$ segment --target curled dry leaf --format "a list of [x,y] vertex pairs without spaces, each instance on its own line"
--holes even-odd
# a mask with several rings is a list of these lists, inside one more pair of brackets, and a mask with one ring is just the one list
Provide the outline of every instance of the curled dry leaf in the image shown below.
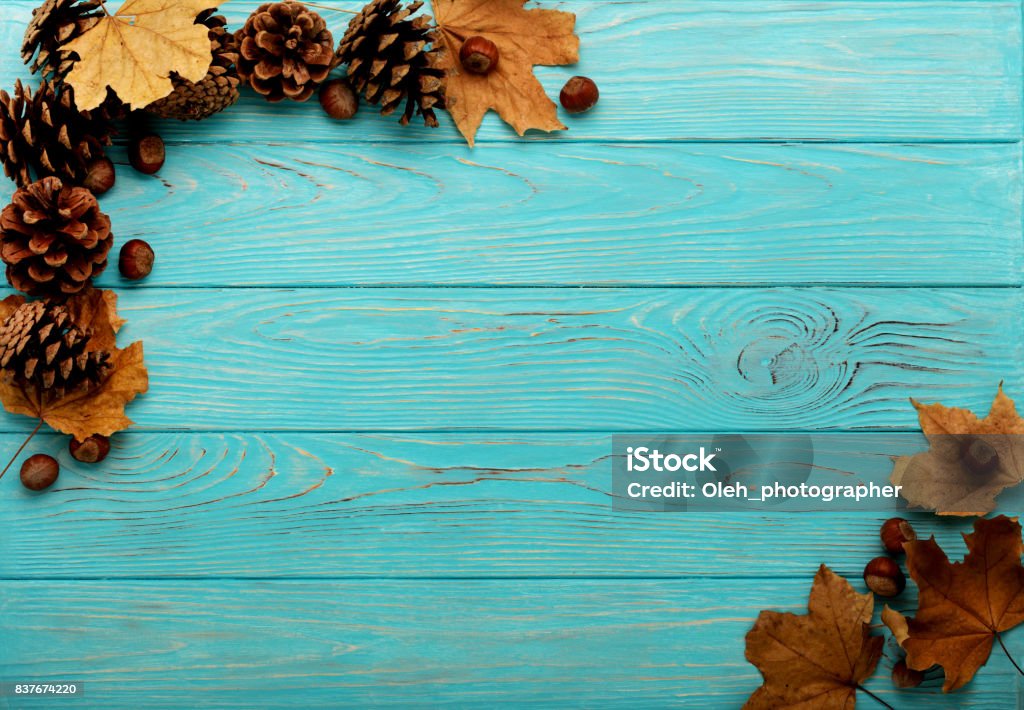
[[[566,129],[558,118],[557,108],[533,73],[534,65],[558,66],[578,62],[579,39],[574,33],[575,15],[564,11],[522,8],[527,0],[434,0],[433,7],[436,20],[446,52],[441,66],[447,70],[447,109],[470,147],[487,111],[493,109],[522,136],[529,128],[550,131]],[[501,57],[496,69],[487,75],[472,74],[461,67],[459,56],[463,42],[473,36],[483,36],[497,45]]]
[[895,462],[891,479],[894,485],[903,486],[902,494],[911,506],[932,510],[941,515],[982,515],[995,509],[997,496],[1006,489],[1018,485],[1024,478],[1024,420],[1017,413],[1014,402],[1003,390],[1001,384],[988,415],[982,420],[967,409],[947,407],[941,404],[923,405],[913,400],[923,432],[929,440],[930,450],[911,457],[900,457]]
[[[104,350],[111,353],[109,373],[97,387],[85,392],[72,392],[59,399],[44,402],[37,394],[0,380],[0,400],[8,411],[42,420],[55,429],[82,440],[96,434],[109,436],[132,425],[124,411],[127,404],[148,389],[148,374],[144,363],[142,342],[136,342],[123,349],[117,349],[116,334],[124,322],[116,313],[116,293],[90,288],[68,300],[66,305],[76,325],[92,332],[87,351]],[[0,321],[4,320],[26,300],[20,296],[10,296],[0,302]]]
[[907,653],[906,664],[912,669],[923,671],[937,664],[945,670],[944,692],[956,690],[971,680],[979,668],[987,662],[997,635],[1024,622],[1024,567],[1020,561],[1024,546],[1021,527],[1016,519],[1000,516],[993,519],[976,519],[973,533],[963,535],[969,551],[962,562],[951,563],[934,538],[905,542],[908,572],[920,590],[917,615],[909,618],[886,606],[881,617]]
[[195,24],[195,19],[201,12],[217,5],[213,0],[126,0],[115,14],[103,17],[85,31],[62,48],[79,56],[65,81],[74,87],[77,106],[82,111],[96,108],[106,99],[108,86],[123,103],[135,108],[142,108],[170,94],[174,89],[171,77],[172,72],[189,81],[198,82],[205,76],[212,62],[212,49],[206,25]]
[[746,658],[761,670],[764,684],[755,691],[743,708],[750,710],[789,707],[848,709],[854,707],[856,690],[874,671],[882,652],[883,636],[871,635],[869,626],[873,613],[873,594],[858,594],[847,581],[822,564],[814,579],[806,616],[763,610],[746,638]]

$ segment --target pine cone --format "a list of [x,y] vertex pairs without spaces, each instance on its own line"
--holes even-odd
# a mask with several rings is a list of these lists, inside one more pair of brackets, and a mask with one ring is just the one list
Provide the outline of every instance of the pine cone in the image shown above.
[[56,177],[48,177],[15,192],[11,202],[0,214],[0,257],[7,266],[7,279],[13,287],[31,295],[60,295],[78,293],[106,268],[108,255],[113,241],[110,218],[100,211],[95,197],[86,188],[66,186]]
[[109,370],[109,353],[104,351],[88,351],[89,335],[73,324],[65,306],[35,301],[22,304],[0,327],[0,367],[6,380],[22,387],[33,389],[46,400],[59,399],[68,393],[82,389],[87,390],[99,384]]
[[348,65],[348,74],[356,90],[364,95],[369,104],[381,104],[381,115],[392,115],[405,99],[406,106],[400,122],[406,126],[416,112],[422,115],[427,126],[436,127],[438,123],[434,108],[445,108],[445,70],[439,66],[443,50],[438,46],[430,15],[421,15],[411,20],[407,18],[424,5],[418,0],[404,7],[399,0],[373,0],[351,22],[338,50],[338,61]]
[[240,55],[238,69],[240,76],[269,101],[277,102],[287,98],[297,101],[306,101],[327,77],[334,64],[334,45],[332,35],[321,16],[298,2],[287,1],[263,4],[249,17],[244,26],[236,32]]
[[23,188],[32,182],[30,167],[38,178],[56,176],[71,184],[81,184],[87,175],[89,162],[104,156],[104,146],[110,145],[113,127],[106,109],[101,108],[90,112],[80,112],[75,105],[71,86],[63,86],[57,91],[50,82],[44,82],[34,94],[18,80],[12,96],[0,90],[0,161],[3,165],[5,173]]
[[223,16],[213,14],[216,10],[207,10],[197,17],[196,24],[205,24],[209,29],[213,60],[205,77],[197,83],[190,82],[175,74],[171,77],[175,88],[170,95],[149,105],[146,110],[161,117],[183,120],[201,120],[232,106],[239,98],[238,86],[240,82],[235,64],[238,59],[238,42],[234,35],[225,30],[226,20]]
[[53,77],[60,82],[70,70],[76,58],[73,54],[62,50],[63,46],[89,29],[103,16],[101,0],[48,0],[33,11],[31,20],[25,33],[21,51],[22,60],[29,65],[32,73],[42,70],[43,78]]

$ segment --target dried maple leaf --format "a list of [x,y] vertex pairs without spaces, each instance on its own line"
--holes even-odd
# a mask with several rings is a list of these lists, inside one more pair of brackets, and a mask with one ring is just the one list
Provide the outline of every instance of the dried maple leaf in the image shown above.
[[[533,65],[556,66],[578,62],[579,38],[574,34],[575,14],[560,11],[522,8],[527,0],[433,0],[433,9],[446,54],[442,64],[448,73],[447,86],[447,109],[470,147],[487,111],[493,109],[522,136],[529,129],[552,131],[566,128],[558,119],[557,108],[533,73]],[[479,34],[497,44],[501,56],[497,67],[484,77],[463,71],[458,56],[464,41]]]
[[64,46],[65,51],[77,53],[79,58],[64,80],[74,87],[76,103],[80,110],[90,110],[97,107],[106,99],[108,86],[127,105],[140,108],[167,96],[174,88],[171,78],[172,72],[189,81],[197,82],[205,76],[212,61],[212,50],[206,25],[194,24],[198,14],[217,5],[213,0],[126,0],[115,14],[103,17],[87,30]]
[[746,638],[746,658],[761,670],[765,682],[748,700],[744,708],[751,710],[762,708],[854,708],[856,690],[873,672],[882,653],[883,637],[871,635],[869,626],[873,613],[873,594],[857,594],[846,580],[822,565],[816,575],[811,589],[807,616],[763,610]]
[[1017,519],[1000,516],[991,520],[980,518],[975,521],[974,533],[963,536],[969,551],[962,562],[951,563],[934,539],[904,542],[909,574],[919,588],[918,613],[911,619],[887,607],[881,617],[907,652],[907,664],[911,669],[924,670],[936,664],[942,666],[946,676],[943,690],[948,693],[966,684],[988,660],[994,641],[1000,633],[1024,622],[1024,567],[1020,561],[1024,547]]
[[[113,292],[89,289],[69,299],[66,304],[74,322],[81,328],[92,332],[87,351],[104,350],[111,353],[109,373],[98,386],[87,391],[72,392],[59,399],[44,402],[35,392],[28,391],[14,384],[0,381],[0,400],[9,412],[40,419],[55,429],[71,435],[80,440],[95,434],[108,436],[131,425],[132,421],[125,416],[125,407],[137,395],[148,390],[148,375],[144,363],[142,342],[135,342],[123,350],[116,347],[116,333],[124,322],[116,314],[116,296]],[[10,296],[0,302],[0,323],[4,320],[26,300],[20,296]]]
[[[941,515],[983,515],[995,509],[997,496],[1006,489],[1015,486],[1024,480],[1024,420],[1017,414],[1013,400],[1004,393],[1001,384],[989,413],[983,420],[967,409],[947,407],[941,404],[923,405],[911,399],[918,412],[921,427],[930,444],[929,451],[910,457],[900,457],[895,461],[891,481],[903,488],[901,492],[911,506],[934,510]],[[981,450],[986,461],[978,463],[979,455],[971,452]]]

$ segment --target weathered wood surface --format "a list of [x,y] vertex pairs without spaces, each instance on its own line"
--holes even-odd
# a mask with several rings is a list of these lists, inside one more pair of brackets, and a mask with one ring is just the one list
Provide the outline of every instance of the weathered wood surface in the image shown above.
[[[549,94],[555,97],[565,80],[576,72],[600,77],[603,98],[597,113],[571,121],[571,130],[557,141],[616,139],[630,141],[807,139],[820,140],[1016,140],[1021,128],[1021,32],[1019,3],[934,0],[897,2],[853,1],[812,3],[771,0],[679,2],[675,0],[566,0],[557,6],[577,13],[583,49],[579,66],[537,70]],[[414,145],[431,140],[458,140],[450,124],[435,132],[422,127],[399,128],[394,118],[382,119],[365,106],[355,122],[339,125],[326,119],[315,104],[270,106],[249,94],[240,106],[221,117],[196,125],[168,123],[160,127],[167,138],[186,141],[290,142],[297,137],[313,142],[370,143],[385,141]],[[33,1],[18,0],[0,8],[0,46],[8,48],[0,68],[0,87],[25,74],[15,54]],[[515,133],[491,115],[480,134],[482,142],[515,139]],[[222,8],[237,28],[256,3],[232,2]],[[351,15],[324,11],[332,29],[342,33]],[[361,0],[331,3],[349,11],[360,8]],[[543,134],[531,134],[530,140],[549,141]]]
[[[48,679],[84,680],[88,705],[96,707],[335,707],[616,707],[738,707],[759,682],[759,675],[725,639],[742,638],[762,607],[799,611],[806,603],[808,580],[778,580],[769,585],[732,584],[714,580],[421,580],[412,584],[388,579],[346,582],[233,580],[199,581],[0,581],[1,626],[13,673]],[[1005,658],[993,653],[985,679],[954,695],[942,695],[939,678],[932,673],[925,686],[909,693],[894,690],[887,676],[897,652],[889,644],[879,672],[867,686],[899,708],[1014,708],[1020,701],[1019,679]],[[1011,648],[1024,652],[1019,635]],[[866,697],[857,706],[871,707]]]
[[[816,565],[825,561],[857,584],[883,514],[743,515],[614,513],[609,500],[610,435],[617,431],[913,429],[909,396],[986,410],[998,381],[1024,397],[1021,199],[1021,9],[1019,3],[950,0],[780,2],[566,0],[558,6],[577,12],[584,48],[581,66],[537,70],[551,96],[572,73],[592,74],[602,83],[602,105],[562,134],[518,139],[492,115],[469,152],[452,127],[403,129],[366,108],[349,124],[330,123],[315,104],[270,106],[248,93],[233,111],[201,124],[156,123],[171,145],[168,165],[156,179],[133,175],[118,146],[119,186],[103,200],[119,240],[143,237],[156,245],[159,265],[151,280],[130,288],[110,269],[100,284],[120,288],[127,339],[144,339],[154,388],[130,410],[140,425],[117,440],[109,462],[92,468],[69,460],[62,437],[43,435],[31,450],[60,452],[64,473],[54,490],[38,496],[20,489],[14,470],[0,485],[0,679],[85,680],[88,708],[233,707],[739,707],[759,678],[743,657],[743,637],[760,608],[800,610]],[[885,675],[896,656],[892,645],[870,687],[899,708],[1024,708],[1024,684],[998,653],[965,692],[943,697],[935,673],[921,691],[895,693]],[[26,75],[15,53],[34,0],[0,3],[0,87]],[[917,526],[957,552],[965,522],[914,516]],[[12,452],[31,423],[0,414],[0,449]],[[235,27],[255,3],[235,2],[224,7]],[[0,707],[49,707],[48,703],[0,697]],[[1006,635],[1011,651],[1024,656],[1024,634]],[[361,1],[319,0],[349,10]],[[349,15],[327,14],[339,31]]]
[[[953,401],[985,411],[1001,379],[1011,391],[1024,392],[1021,310],[1024,296],[1018,289],[331,289],[145,290],[123,294],[124,341],[143,339],[151,374],[151,391],[132,406],[132,416],[142,429],[400,431],[750,431],[792,429],[916,428],[918,419],[907,398]],[[23,430],[32,425],[23,418],[2,417],[3,428]]]
[[[1020,284],[1022,276],[1020,145],[575,145],[493,145],[474,151],[459,145],[367,146],[302,144],[278,146],[174,145],[159,179],[136,174],[118,149],[118,188],[103,200],[120,240],[146,238],[159,254],[156,272],[138,287],[268,285],[660,285],[791,283],[940,284]],[[99,281],[113,286],[125,283],[112,268]]]
[[[612,511],[611,436],[598,434],[465,435],[237,434],[127,434],[119,436],[109,459],[101,466],[82,465],[61,452],[61,481],[44,496],[13,489],[0,502],[0,578],[193,578],[512,577],[716,577],[754,579],[807,578],[822,561],[857,582],[866,561],[880,552],[878,520],[903,511],[879,503],[871,512],[779,514],[685,512],[653,514]],[[885,483],[892,468],[890,456],[920,452],[926,444],[906,435],[856,435],[862,456],[831,456],[826,442],[818,446],[816,465],[830,471],[841,465],[846,481]],[[961,522],[920,514],[912,517],[922,537],[933,534],[953,551],[961,548]],[[37,445],[41,450],[60,451],[64,440],[49,436]],[[835,435],[835,450],[851,452],[848,435]],[[0,437],[3,451],[17,447],[18,435]]]

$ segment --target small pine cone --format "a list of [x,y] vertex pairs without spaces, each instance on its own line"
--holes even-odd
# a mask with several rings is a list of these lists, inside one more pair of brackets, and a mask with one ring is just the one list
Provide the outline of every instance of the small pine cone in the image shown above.
[[104,351],[89,351],[89,333],[83,331],[73,324],[70,314],[64,306],[39,301],[25,303],[12,313],[0,327],[0,367],[6,380],[23,388],[32,389],[45,400],[58,399],[79,389],[88,390],[100,383],[109,370],[110,354]]
[[13,287],[31,295],[60,296],[79,292],[104,270],[113,241],[109,216],[100,211],[95,197],[86,188],[66,186],[56,177],[47,177],[15,192],[11,202],[0,214],[0,257],[7,266],[7,279]]
[[270,102],[277,102],[287,98],[298,102],[306,101],[327,77],[334,64],[334,45],[332,35],[321,16],[298,2],[289,1],[263,4],[249,17],[244,26],[236,32],[240,56],[238,63],[239,75]]
[[38,178],[55,176],[70,184],[82,184],[88,173],[88,166],[93,160],[104,157],[104,147],[111,144],[113,126],[106,108],[85,112],[79,111],[74,102],[73,89],[66,85],[56,89],[51,82],[44,82],[34,94],[19,81],[15,83],[14,96],[0,90],[0,161],[3,165],[5,173],[21,187],[25,187],[32,182],[32,170]]
[[440,66],[443,53],[428,15],[407,19],[424,5],[418,0],[405,6],[398,0],[373,0],[351,21],[337,52],[339,63],[348,64],[348,74],[357,92],[362,93],[369,104],[381,104],[381,115],[392,115],[406,101],[400,123],[407,126],[414,114],[421,114],[427,126],[436,127],[438,123],[434,108],[445,108],[445,70]]
[[31,91],[18,80],[15,85],[13,96],[0,89],[0,161],[3,165],[4,173],[20,187],[24,187],[32,182],[31,162],[35,152],[28,144],[22,131],[28,120],[28,116],[32,101]]
[[201,120],[232,106],[239,98],[238,86],[240,82],[236,66],[238,59],[238,40],[226,30],[226,19],[222,16],[213,14],[216,10],[207,10],[197,17],[196,24],[205,24],[209,29],[213,60],[205,77],[195,84],[176,75],[172,75],[174,90],[170,95],[149,105],[145,110],[161,117],[183,120]]
[[77,56],[62,49],[64,45],[91,28],[103,15],[102,0],[47,0],[33,11],[32,18],[26,30],[21,50],[21,57],[33,73],[41,71],[44,78],[52,76],[60,82],[73,66]]

